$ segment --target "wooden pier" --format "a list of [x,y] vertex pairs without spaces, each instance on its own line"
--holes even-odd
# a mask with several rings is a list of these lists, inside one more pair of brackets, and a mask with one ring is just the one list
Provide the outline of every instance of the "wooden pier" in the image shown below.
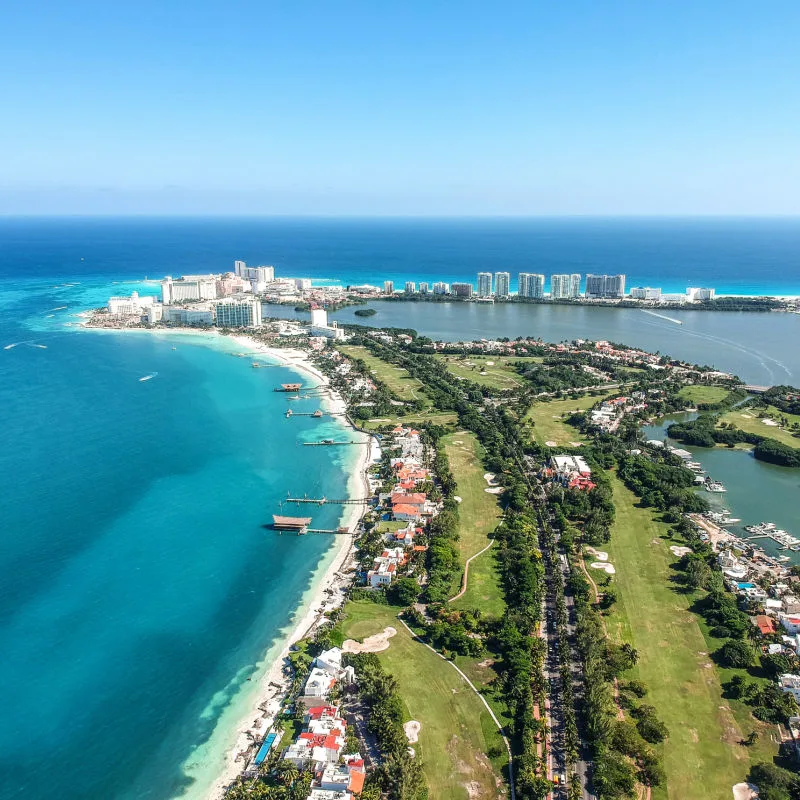
[[285,414],[286,418],[290,418],[296,416],[301,417],[309,417],[320,418],[324,416],[324,412],[320,409],[313,412],[295,412],[291,409],[288,409]]
[[327,440],[319,442],[303,442],[304,446],[334,446],[353,445],[357,445],[366,444],[366,442],[348,441],[338,441]]
[[329,504],[367,504],[372,501],[373,497],[361,498],[333,499],[325,497],[320,498],[296,497],[287,496],[283,502],[302,504],[322,505]]

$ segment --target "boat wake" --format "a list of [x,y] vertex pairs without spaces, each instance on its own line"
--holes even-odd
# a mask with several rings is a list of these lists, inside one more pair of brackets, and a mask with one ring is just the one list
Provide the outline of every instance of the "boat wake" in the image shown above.
[[647,309],[642,309],[643,313],[651,315],[668,321],[678,325],[683,325],[683,321],[678,319],[673,318]]
[[154,372],[139,378],[139,382],[143,382],[148,381],[154,378],[158,375],[158,372]]

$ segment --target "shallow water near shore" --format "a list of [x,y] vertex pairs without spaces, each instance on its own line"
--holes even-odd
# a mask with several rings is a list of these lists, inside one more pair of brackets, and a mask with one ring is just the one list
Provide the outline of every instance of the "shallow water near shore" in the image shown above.
[[[202,797],[234,738],[227,731],[247,710],[269,644],[280,641],[307,593],[318,565],[331,556],[329,536],[280,536],[263,529],[288,491],[343,496],[356,448],[308,448],[299,444],[345,428],[337,419],[284,418],[287,400],[272,387],[297,375],[285,367],[251,370],[250,359],[230,356],[240,347],[224,339],[65,330],[69,310],[47,319],[41,312],[107,289],[83,285],[56,291],[39,284],[0,295],[5,312],[0,323],[3,344],[33,340],[47,349],[21,344],[2,353],[0,392],[7,446],[0,455],[4,484],[0,502],[2,592],[0,596],[0,706],[5,710],[0,735],[0,799],[51,797],[54,776],[42,763],[57,764],[60,798],[170,798],[189,786],[187,797]],[[341,510],[330,506],[313,510],[314,525],[334,528]],[[202,747],[212,734],[214,748]]]

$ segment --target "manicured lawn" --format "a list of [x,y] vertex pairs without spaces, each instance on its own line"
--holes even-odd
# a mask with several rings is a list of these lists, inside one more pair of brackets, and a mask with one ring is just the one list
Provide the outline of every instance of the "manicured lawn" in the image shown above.
[[695,385],[693,386],[685,386],[679,392],[679,396],[695,404],[700,403],[718,403],[725,399],[730,391],[725,387],[715,386]]
[[472,798],[500,798],[506,796],[505,784],[498,786],[501,776],[486,754],[491,749],[499,748],[505,753],[501,737],[480,700],[451,666],[413,638],[396,618],[397,609],[364,601],[348,602],[342,628],[345,638],[362,639],[392,625],[397,631],[388,649],[378,654],[382,664],[396,679],[406,707],[407,718],[417,720],[421,725],[418,743],[414,745],[417,755],[422,761],[430,797],[439,800],[468,800]]
[[[466,431],[458,431],[443,437],[442,442],[457,484],[457,495],[463,499],[459,506],[459,547],[462,565],[472,556],[484,549],[490,542],[488,535],[497,525],[501,516],[498,504],[498,496],[484,491],[490,486],[484,478],[485,469],[482,463],[482,447],[473,433]],[[458,608],[480,608],[484,614],[501,617],[505,608],[493,551],[490,549],[472,561],[469,570],[467,592],[453,604]],[[459,580],[454,586],[453,594],[460,590],[460,575]]]
[[575,399],[551,400],[552,401],[536,400],[524,418],[534,423],[533,434],[535,440],[541,444],[550,441],[556,442],[559,446],[568,446],[571,441],[581,442],[586,440],[578,430],[564,421],[564,417],[568,416],[575,411],[584,411],[596,404],[602,397],[609,396],[606,392],[598,395],[588,392]]
[[338,348],[345,356],[363,361],[375,377],[378,380],[385,384],[399,399],[407,401],[421,400],[429,405],[429,399],[425,394],[420,380],[411,376],[406,370],[378,358],[365,348],[360,346],[353,346],[339,345]]
[[421,425],[425,423],[439,425],[444,427],[453,426],[458,422],[458,415],[453,412],[442,412],[431,410],[414,414],[410,414],[402,417],[398,416],[375,418],[359,422],[360,426],[368,430],[377,430],[389,426],[395,427],[398,424],[406,426],[415,425]]
[[523,386],[525,382],[521,375],[517,372],[513,365],[520,362],[529,363],[541,363],[541,357],[476,356],[437,355],[437,359],[445,363],[446,367],[454,376],[475,382],[487,387],[501,390],[517,388]]
[[751,749],[737,743],[755,727],[742,708],[735,708],[721,695],[721,674],[710,659],[710,652],[720,645],[706,640],[698,617],[689,610],[695,597],[676,590],[671,566],[677,559],[669,549],[673,542],[663,538],[669,527],[655,520],[650,510],[636,507],[637,498],[615,476],[612,480],[616,513],[610,542],[603,546],[617,570],[615,582],[620,597],[607,619],[609,634],[619,640],[631,643],[639,652],[639,662],[632,675],[644,681],[650,691],[644,701],[654,706],[671,733],[663,746],[664,764],[668,780],[667,787],[654,790],[653,798],[678,798],[682,800],[731,800],[731,786],[746,776],[751,761],[765,758],[758,745]]
[[[790,426],[794,423],[800,423],[800,416],[785,414],[775,407],[769,406],[766,410],[745,408],[741,409],[735,409],[721,416],[719,421],[734,425],[744,431],[773,439],[794,448],[800,448],[800,438],[794,436]],[[780,423],[783,417],[787,420],[788,426],[772,425],[765,424],[761,419],[770,419],[776,422]]]

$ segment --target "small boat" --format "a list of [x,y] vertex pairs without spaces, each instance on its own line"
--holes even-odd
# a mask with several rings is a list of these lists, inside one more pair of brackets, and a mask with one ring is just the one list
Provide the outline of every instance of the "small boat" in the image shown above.
[[171,349],[174,351],[178,349],[174,346]]
[[705,490],[711,493],[723,493],[727,491],[725,487],[721,482],[715,481],[708,477],[704,482],[704,486]]
[[722,525],[735,524],[742,522],[741,518],[730,517],[726,517],[720,521]]
[[143,382],[148,381],[152,379],[157,376],[158,372],[154,372],[139,378],[139,382]]

